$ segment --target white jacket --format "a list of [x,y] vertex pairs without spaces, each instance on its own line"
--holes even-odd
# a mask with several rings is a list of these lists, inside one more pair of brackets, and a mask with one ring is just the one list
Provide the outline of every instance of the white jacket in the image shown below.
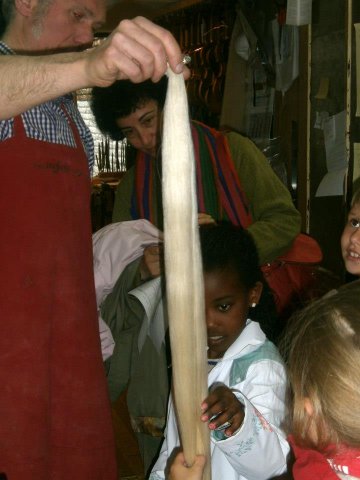
[[[290,448],[281,427],[285,414],[286,373],[282,360],[275,346],[267,340],[258,323],[248,320],[247,325],[233,345],[228,349],[223,358],[209,373],[208,382],[209,387],[216,382],[220,382],[233,389],[236,396],[245,405],[245,417],[241,428],[231,437],[227,438],[219,431],[211,432],[211,463],[213,480],[264,480],[283,473],[286,469],[286,458]],[[150,476],[150,480],[163,479],[166,463],[174,448],[180,445],[172,399],[170,398],[168,410],[168,417],[165,438],[160,455]]]

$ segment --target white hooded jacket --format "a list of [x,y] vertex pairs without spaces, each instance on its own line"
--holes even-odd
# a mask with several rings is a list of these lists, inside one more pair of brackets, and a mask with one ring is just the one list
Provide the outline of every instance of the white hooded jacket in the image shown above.
[[[286,470],[286,463],[289,446],[281,428],[285,415],[286,372],[282,360],[275,346],[267,340],[258,323],[248,320],[246,327],[209,374],[208,381],[209,387],[215,383],[222,383],[231,388],[237,397],[245,406],[245,417],[241,427],[232,437],[226,437],[222,431],[211,431],[211,457],[212,479],[217,480],[221,479],[232,480],[265,480],[281,474]],[[150,480],[163,479],[167,461],[174,448],[180,444],[173,402],[170,397],[165,438],[159,457],[150,476]]]

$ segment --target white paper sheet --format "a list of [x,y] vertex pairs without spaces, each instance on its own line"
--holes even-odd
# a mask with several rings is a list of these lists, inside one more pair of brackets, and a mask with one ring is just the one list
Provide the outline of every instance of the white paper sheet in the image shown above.
[[317,110],[314,126],[314,128],[322,130],[324,129],[324,125],[325,123],[329,118],[329,113],[325,111],[318,112]]
[[345,138],[346,140],[346,112],[343,111],[330,117],[324,121],[323,126],[326,157],[327,173],[322,180],[316,192],[316,197],[344,195],[344,180],[348,165],[347,162]]
[[286,24],[291,25],[298,25],[296,26],[310,24],[312,17],[312,0],[288,0],[287,3]]
[[345,175],[347,168],[327,173],[323,178],[318,188],[316,193],[316,197],[335,196],[339,196],[343,195],[344,191],[344,185]]
[[360,23],[356,23],[358,24],[354,24],[355,30],[355,41],[356,53],[355,57],[356,61],[356,96],[357,94],[356,103],[356,116],[360,116],[360,60],[359,62],[360,56],[359,58],[360,52]]
[[280,26],[276,18],[271,23],[273,37],[275,58],[276,82],[275,87],[277,91],[280,91],[284,94],[290,87],[299,74],[299,34],[298,27],[295,26],[285,25]]

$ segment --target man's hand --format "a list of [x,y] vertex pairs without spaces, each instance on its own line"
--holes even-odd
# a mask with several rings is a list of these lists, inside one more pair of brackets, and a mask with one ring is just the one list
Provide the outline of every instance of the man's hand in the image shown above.
[[82,88],[98,86],[103,87],[108,86],[118,79],[128,79],[135,83],[141,82],[147,79],[158,81],[166,72],[168,64],[174,71],[179,73],[183,72],[184,78],[188,78],[191,72],[183,65],[183,55],[177,42],[170,32],[142,17],[137,17],[132,20],[123,20],[113,32],[99,46],[85,51],[37,56],[11,55],[1,56],[0,61],[0,120],[7,119],[19,114],[32,107],[62,95]]
[[163,76],[169,64],[173,71],[177,73],[184,72],[185,77],[189,77],[189,72],[183,63],[183,55],[177,42],[170,32],[143,17],[137,17],[132,20],[123,20],[107,39],[98,46],[88,51],[86,57],[87,65],[86,70],[89,77],[88,85],[107,86],[117,80],[128,79],[135,83],[150,79],[156,82]]

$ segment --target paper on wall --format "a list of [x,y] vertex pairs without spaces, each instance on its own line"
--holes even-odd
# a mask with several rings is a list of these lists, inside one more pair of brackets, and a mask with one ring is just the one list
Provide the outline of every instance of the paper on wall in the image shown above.
[[286,20],[286,24],[291,25],[298,25],[296,26],[310,24],[312,17],[312,0],[288,0],[287,3]]
[[324,126],[324,123],[327,121],[329,117],[329,113],[325,111],[321,111],[321,112],[316,111],[316,115],[315,119],[314,128],[317,129],[323,130]]
[[284,94],[290,87],[299,74],[299,34],[298,27],[289,25],[279,25],[277,19],[274,19],[271,23],[274,47],[276,79],[275,87],[277,91],[280,91]]
[[353,153],[354,151],[353,160],[353,184],[356,180],[360,179],[360,143],[354,143],[353,146]]
[[360,116],[360,56],[359,58],[360,52],[360,24],[358,23],[354,24],[355,30],[355,40],[356,56],[355,54],[356,62],[356,90],[357,94],[356,101],[356,116]]
[[333,116],[332,116],[325,120],[323,126],[325,147],[326,157],[327,173],[323,178],[316,192],[316,197],[344,195],[344,182],[345,176],[348,166],[346,154],[346,114],[345,110]]
[[316,192],[316,197],[337,196],[342,196],[344,193],[344,183],[346,171],[348,169],[344,168],[339,170],[340,171],[329,172],[324,176]]

